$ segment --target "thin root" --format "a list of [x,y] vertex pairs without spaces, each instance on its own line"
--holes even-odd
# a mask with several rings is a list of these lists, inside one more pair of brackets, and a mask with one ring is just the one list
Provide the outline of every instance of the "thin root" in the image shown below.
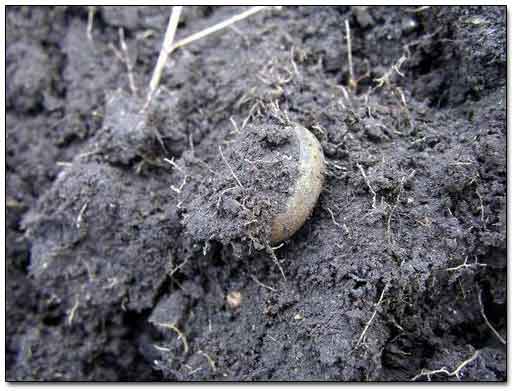
[[128,48],[125,41],[123,28],[119,28],[118,32],[119,34],[120,44],[122,51],[118,50],[111,42],[109,45],[110,49],[112,50],[119,61],[125,64],[127,71],[129,82],[129,86],[133,95],[137,95],[137,89],[134,78],[133,73],[133,66],[128,53]]
[[387,221],[387,235],[389,243],[392,245],[393,240],[391,233],[391,222],[393,214],[395,211],[399,203],[401,195],[402,195],[404,187],[405,182],[414,176],[414,175],[416,171],[412,170],[410,174],[408,176],[404,176],[401,178],[398,193],[396,198],[395,203],[391,209]]
[[222,158],[225,164],[226,164],[230,171],[233,177],[236,181],[241,189],[243,187],[241,183],[235,174],[232,168],[226,159],[223,153],[221,146],[219,146],[219,151]]
[[374,305],[375,309],[371,317],[365,326],[355,346],[356,349],[359,345],[360,345],[366,334],[375,317],[382,302],[386,291],[388,287],[387,283],[383,290],[377,303]]
[[275,292],[276,290],[276,289],[264,284],[265,283],[260,282],[254,275],[250,275],[250,276],[254,282],[255,282],[262,287],[271,291]]
[[189,258],[188,258],[179,265],[172,270],[169,274],[169,277],[171,277],[186,264],[189,260]]
[[285,281],[287,281],[284,271],[276,255],[274,250],[270,245],[268,242],[266,245],[266,248],[273,261],[277,266],[279,269],[284,280]]
[[90,201],[86,201],[82,207],[77,217],[76,222],[76,228],[80,230],[81,226],[83,219],[84,214],[88,206],[89,202]]
[[480,351],[476,350],[471,357],[461,363],[457,367],[454,371],[450,372],[444,367],[436,370],[430,370],[424,369],[417,375],[412,378],[411,377],[411,381],[415,381],[424,376],[426,377],[428,381],[431,381],[431,376],[437,374],[444,374],[450,377],[455,376],[460,381],[460,371],[466,366],[476,359],[478,356]]
[[481,290],[477,285],[476,287],[478,291],[478,299],[480,307],[481,314],[484,319],[485,322],[490,329],[493,333],[503,345],[506,345],[506,341],[493,326],[489,321],[487,317],[486,316],[482,300],[481,294]]
[[335,217],[331,209],[330,208],[326,208],[326,209],[329,213],[334,224],[338,227],[344,229],[347,235],[351,236],[350,232],[346,224],[345,223],[342,225],[335,220]]
[[462,264],[455,267],[453,267],[445,269],[447,271],[457,271],[464,268],[473,268],[477,266],[481,267],[485,267],[489,266],[487,264],[475,262],[474,264],[467,264],[468,258],[466,255],[464,262]]
[[360,164],[356,164],[359,169],[373,197],[372,200],[372,208],[375,209],[376,207],[376,198],[377,194],[376,193],[372,187],[368,178],[363,168]]
[[79,302],[78,297],[77,297],[74,305],[69,312],[67,321],[68,325],[71,325],[73,321],[76,311],[77,310],[79,306]]
[[200,350],[197,353],[204,356],[207,360],[210,366],[214,373],[215,371],[216,373],[216,366],[214,360],[206,353]]
[[184,348],[184,353],[186,353],[189,351],[189,347],[185,335],[179,330],[175,324],[171,323],[154,323],[157,325],[174,331],[178,336],[181,340]]

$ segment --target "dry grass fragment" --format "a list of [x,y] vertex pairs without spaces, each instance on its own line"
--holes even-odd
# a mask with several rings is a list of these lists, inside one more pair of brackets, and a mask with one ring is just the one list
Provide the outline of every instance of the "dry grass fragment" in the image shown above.
[[183,39],[177,42],[171,47],[171,51],[189,44],[197,40],[216,32],[225,28],[256,13],[270,7],[268,6],[256,6],[247,10],[213,26],[207,28],[201,31]]
[[[349,71],[348,85],[351,91],[355,92],[360,81],[370,76],[369,62],[365,59],[367,70],[365,74],[357,78],[355,78],[354,70],[353,69],[352,48],[351,32],[349,22],[347,18],[345,21],[346,38],[347,44],[347,52]],[[344,87],[342,87],[345,93]]]
[[76,220],[76,228],[80,230],[81,226],[83,220],[83,216],[88,206],[89,202],[90,201],[86,201],[79,212],[79,213]]
[[76,310],[78,309],[79,305],[79,300],[77,295],[74,305],[68,313],[67,324],[71,326],[72,323],[75,316]]
[[158,86],[168,57],[172,50],[172,46],[182,9],[182,6],[174,6],[172,10],[161,49],[159,55],[150,83],[146,102],[143,110],[146,110]]
[[173,6],[164,39],[154,71],[150,82],[149,89],[143,111],[147,109],[159,85],[164,68],[169,55],[176,49],[187,45],[197,40],[207,36],[232,25],[233,24],[269,7],[270,6],[255,6],[245,11],[215,25],[202,30],[174,43],[174,39],[180,16],[182,10],[182,6]]
[[350,27],[348,19],[346,19],[345,22],[346,35],[347,45],[347,51],[349,70],[349,78],[348,83],[351,89],[355,91],[357,84],[354,77],[353,67],[352,56],[352,51],[351,36]]
[[128,52],[128,48],[125,39],[124,32],[123,28],[120,27],[118,31],[120,43],[121,51],[115,47],[111,42],[109,45],[110,49],[112,50],[119,61],[125,64],[127,71],[129,82],[129,86],[132,94],[137,95],[138,90],[136,86],[135,81],[133,74],[133,65],[130,59]]
[[89,41],[92,41],[93,40],[92,36],[93,24],[94,16],[96,9],[96,7],[94,6],[89,6],[88,9],[88,13],[87,32],[87,37]]
[[119,33],[120,45],[122,49],[123,55],[127,69],[129,81],[130,88],[133,95],[137,95],[138,91],[133,74],[133,65],[131,60],[129,56],[128,49],[125,39],[124,32],[123,28],[119,28],[118,33]]

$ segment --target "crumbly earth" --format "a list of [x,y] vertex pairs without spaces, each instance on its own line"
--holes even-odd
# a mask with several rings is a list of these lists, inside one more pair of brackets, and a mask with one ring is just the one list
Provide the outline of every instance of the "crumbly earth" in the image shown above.
[[[224,30],[179,49],[170,56],[157,96],[145,112],[141,110],[171,8],[165,7],[69,7],[7,7],[6,16],[6,375],[8,380],[186,380],[506,381],[506,76],[506,7],[335,7],[287,7],[265,10]],[[301,123],[321,141],[327,165],[326,180],[316,209],[301,230],[277,249],[265,245],[270,219],[289,190],[296,168],[285,159],[288,121]],[[246,7],[185,7],[177,33],[179,39],[243,11]],[[131,87],[120,38],[122,28],[134,81]],[[353,83],[348,58],[346,19],[351,32]],[[272,159],[272,169],[262,167],[265,160]]]
[[[239,257],[253,249],[260,250],[270,247],[272,222],[274,217],[285,210],[288,199],[294,190],[295,180],[298,174],[299,144],[294,132],[294,125],[286,122],[274,123],[272,119],[257,125],[249,125],[242,130],[236,129],[238,136],[229,142],[229,150],[224,153],[220,145],[220,156],[213,169],[207,166],[205,174],[198,183],[193,183],[187,187],[181,203],[185,212],[183,221],[187,232],[197,242],[205,242],[205,253],[210,249],[210,241],[215,241],[225,246],[231,246],[234,250],[234,256]],[[174,191],[182,193],[181,188]]]

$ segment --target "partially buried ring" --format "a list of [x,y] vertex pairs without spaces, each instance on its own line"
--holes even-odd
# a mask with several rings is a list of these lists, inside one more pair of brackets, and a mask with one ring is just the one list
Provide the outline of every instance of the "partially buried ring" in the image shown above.
[[271,238],[271,243],[276,243],[286,240],[299,230],[311,214],[317,201],[323,185],[324,180],[325,166],[323,152],[319,142],[310,131],[300,125],[296,124],[294,128],[294,135],[298,141],[299,152],[298,167],[298,176],[295,182],[294,188],[292,193],[288,199],[284,209],[276,215],[272,221]]

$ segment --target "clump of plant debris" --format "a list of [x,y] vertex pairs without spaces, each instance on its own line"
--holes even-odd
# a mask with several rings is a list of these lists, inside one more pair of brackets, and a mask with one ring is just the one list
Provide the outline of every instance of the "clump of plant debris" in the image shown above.
[[198,186],[197,194],[188,205],[184,206],[187,211],[184,217],[185,226],[194,239],[207,245],[211,241],[217,241],[225,245],[233,245],[235,256],[241,256],[243,251],[255,249],[263,250],[269,242],[271,234],[271,223],[274,216],[285,208],[287,199],[294,190],[295,179],[298,173],[299,146],[291,125],[277,122],[247,125],[244,130],[239,131],[236,137],[225,145],[219,147],[219,158],[210,171],[211,175]]

